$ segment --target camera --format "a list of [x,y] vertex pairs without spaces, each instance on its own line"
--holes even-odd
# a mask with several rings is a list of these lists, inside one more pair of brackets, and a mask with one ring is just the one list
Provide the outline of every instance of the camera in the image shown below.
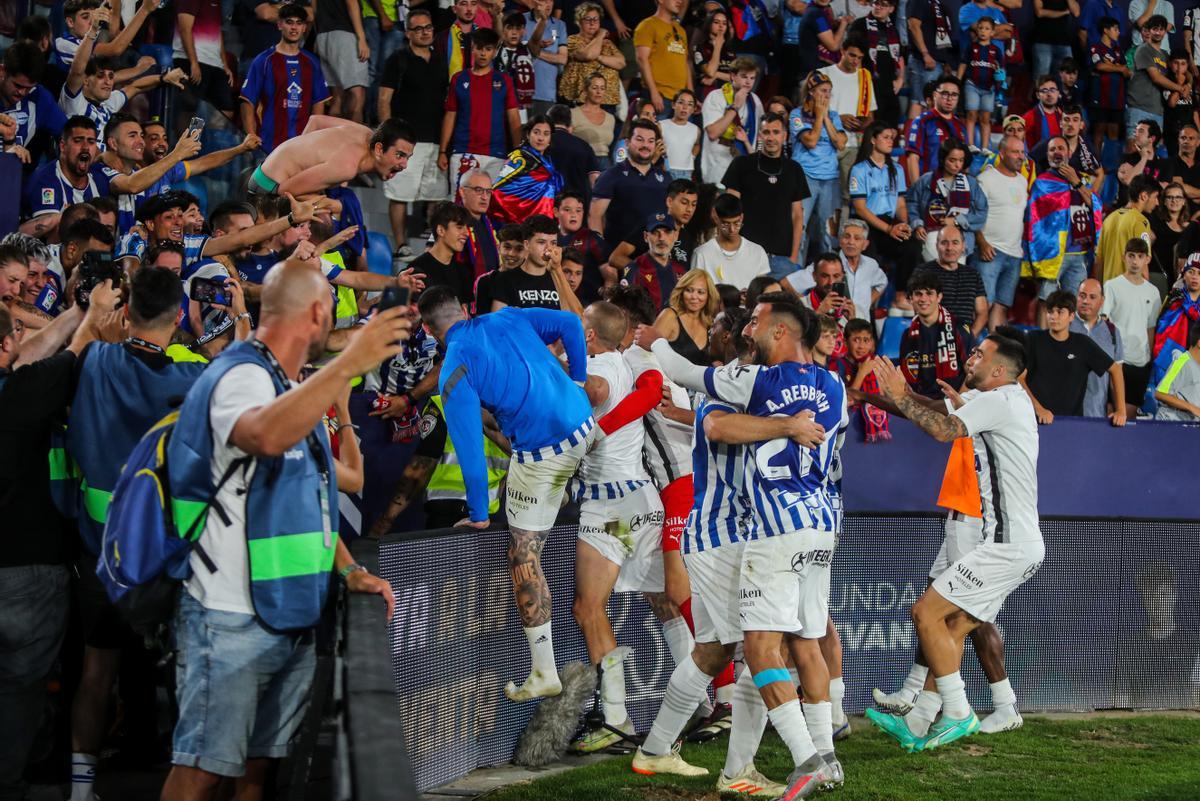
[[89,251],[84,254],[78,269],[80,273],[80,279],[75,288],[74,298],[76,303],[83,309],[87,309],[90,303],[90,294],[95,287],[111,278],[114,288],[119,288],[125,275],[119,263],[113,261],[112,252],[102,251]]

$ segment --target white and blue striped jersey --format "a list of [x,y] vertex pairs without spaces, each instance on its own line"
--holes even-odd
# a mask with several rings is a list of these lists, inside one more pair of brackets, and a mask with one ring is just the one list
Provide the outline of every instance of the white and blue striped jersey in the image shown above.
[[693,504],[681,543],[684,554],[699,552],[745,540],[750,511],[745,487],[745,446],[726,444],[708,440],[704,432],[704,419],[713,412],[738,413],[738,409],[719,401],[707,399],[702,401],[696,411],[692,457]]
[[787,362],[769,367],[743,365],[705,370],[704,382],[709,394],[757,417],[792,416],[808,409],[830,435],[817,449],[807,449],[785,437],[749,445],[745,459],[746,481],[753,518],[748,538],[771,537],[805,529],[836,532],[840,516],[830,496],[829,481],[836,443],[836,432],[848,424],[845,389],[840,379],[818,366]]
[[[125,258],[135,258],[139,263],[148,247],[147,241],[137,233],[129,233],[119,240],[114,258],[118,260]],[[188,273],[188,267],[200,261],[203,257],[203,250],[209,239],[208,235],[198,234],[185,234],[181,243],[184,251],[184,260],[183,269],[184,273]]]
[[46,129],[55,139],[60,135],[67,118],[53,97],[42,85],[37,85],[25,98],[18,102],[7,106],[0,102],[0,112],[9,116],[18,124],[14,140],[15,144],[28,146],[39,129]]

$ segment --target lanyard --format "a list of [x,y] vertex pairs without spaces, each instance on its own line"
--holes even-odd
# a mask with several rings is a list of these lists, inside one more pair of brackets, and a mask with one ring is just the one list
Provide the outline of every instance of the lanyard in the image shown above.
[[125,345],[130,345],[137,346],[161,355],[165,355],[165,350],[161,346],[147,341],[139,337],[131,336],[125,340]]

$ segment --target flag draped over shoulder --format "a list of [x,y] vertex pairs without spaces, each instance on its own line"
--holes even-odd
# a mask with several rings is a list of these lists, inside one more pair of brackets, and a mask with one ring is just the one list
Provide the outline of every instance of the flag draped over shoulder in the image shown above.
[[496,182],[492,193],[490,212],[497,221],[503,223],[518,223],[538,214],[554,216],[554,200],[563,187],[563,179],[547,155],[540,154],[525,144],[511,153]]
[[1200,319],[1200,300],[1192,301],[1186,290],[1171,290],[1157,320],[1153,346],[1154,360],[1153,380],[1155,384],[1163,377],[1177,353],[1186,349],[1187,337],[1189,326]]
[[[1022,272],[1040,279],[1053,280],[1058,277],[1064,256],[1070,244],[1072,225],[1072,195],[1076,194],[1077,204],[1081,199],[1078,193],[1074,193],[1065,179],[1050,171],[1037,176],[1031,187],[1025,235],[1027,266]],[[1102,223],[1102,206],[1096,194],[1092,192],[1091,199],[1093,228],[1091,232],[1094,241],[1098,238]]]

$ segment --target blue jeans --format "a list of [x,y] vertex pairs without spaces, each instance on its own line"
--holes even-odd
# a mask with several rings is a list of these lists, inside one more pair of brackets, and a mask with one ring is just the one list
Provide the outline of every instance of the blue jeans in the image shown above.
[[1145,120],[1154,120],[1158,125],[1161,131],[1164,122],[1162,114],[1156,114],[1152,112],[1130,106],[1126,106],[1125,112],[1126,138],[1132,138],[1136,131],[1137,124]]
[[1049,75],[1057,77],[1056,73],[1051,72],[1060,60],[1073,56],[1070,45],[1059,45],[1043,43],[1035,43],[1033,49],[1033,61],[1034,71],[1032,77],[1033,81],[1038,81],[1042,76]]
[[65,630],[69,603],[68,572],[63,565],[30,565],[0,568],[0,676],[0,771],[0,800],[15,801],[24,797],[22,774],[45,710],[45,679],[59,652]]
[[288,754],[289,741],[302,723],[311,690],[316,661],[313,632],[281,633],[270,631],[253,615],[213,610],[203,606],[183,588],[175,620],[177,697],[180,715],[173,736],[173,763],[224,776],[243,776],[247,758],[282,758]]
[[835,238],[828,233],[827,220],[837,214],[841,204],[840,182],[837,177],[829,179],[816,179],[811,177],[807,179],[810,196],[803,200],[804,220],[804,242],[800,255],[801,264],[806,262],[811,245],[815,240],[820,251],[835,250]]
[[972,259],[975,267],[982,277],[989,304],[999,304],[1011,309],[1020,276],[1021,258],[1012,256],[995,249],[995,258],[989,262],[982,261],[977,250]]
[[990,113],[994,111],[995,103],[995,94],[993,90],[984,91],[968,80],[964,85],[965,103],[965,110]]
[[693,176],[694,170],[678,170],[668,169],[667,172],[672,180],[692,180]]
[[776,280],[780,280],[796,271],[799,267],[787,257],[772,254],[768,254],[769,269],[769,273],[772,278]]
[[936,63],[932,70],[925,68],[923,59],[918,56],[910,56],[908,63],[908,79],[910,94],[910,102],[924,106],[924,89],[927,83],[941,77],[944,68],[941,63]]
[[1054,291],[1061,290],[1076,294],[1080,285],[1087,277],[1089,273],[1089,259],[1086,253],[1068,253],[1064,255],[1057,279],[1053,280],[1041,279],[1038,296],[1040,300],[1047,300]]

